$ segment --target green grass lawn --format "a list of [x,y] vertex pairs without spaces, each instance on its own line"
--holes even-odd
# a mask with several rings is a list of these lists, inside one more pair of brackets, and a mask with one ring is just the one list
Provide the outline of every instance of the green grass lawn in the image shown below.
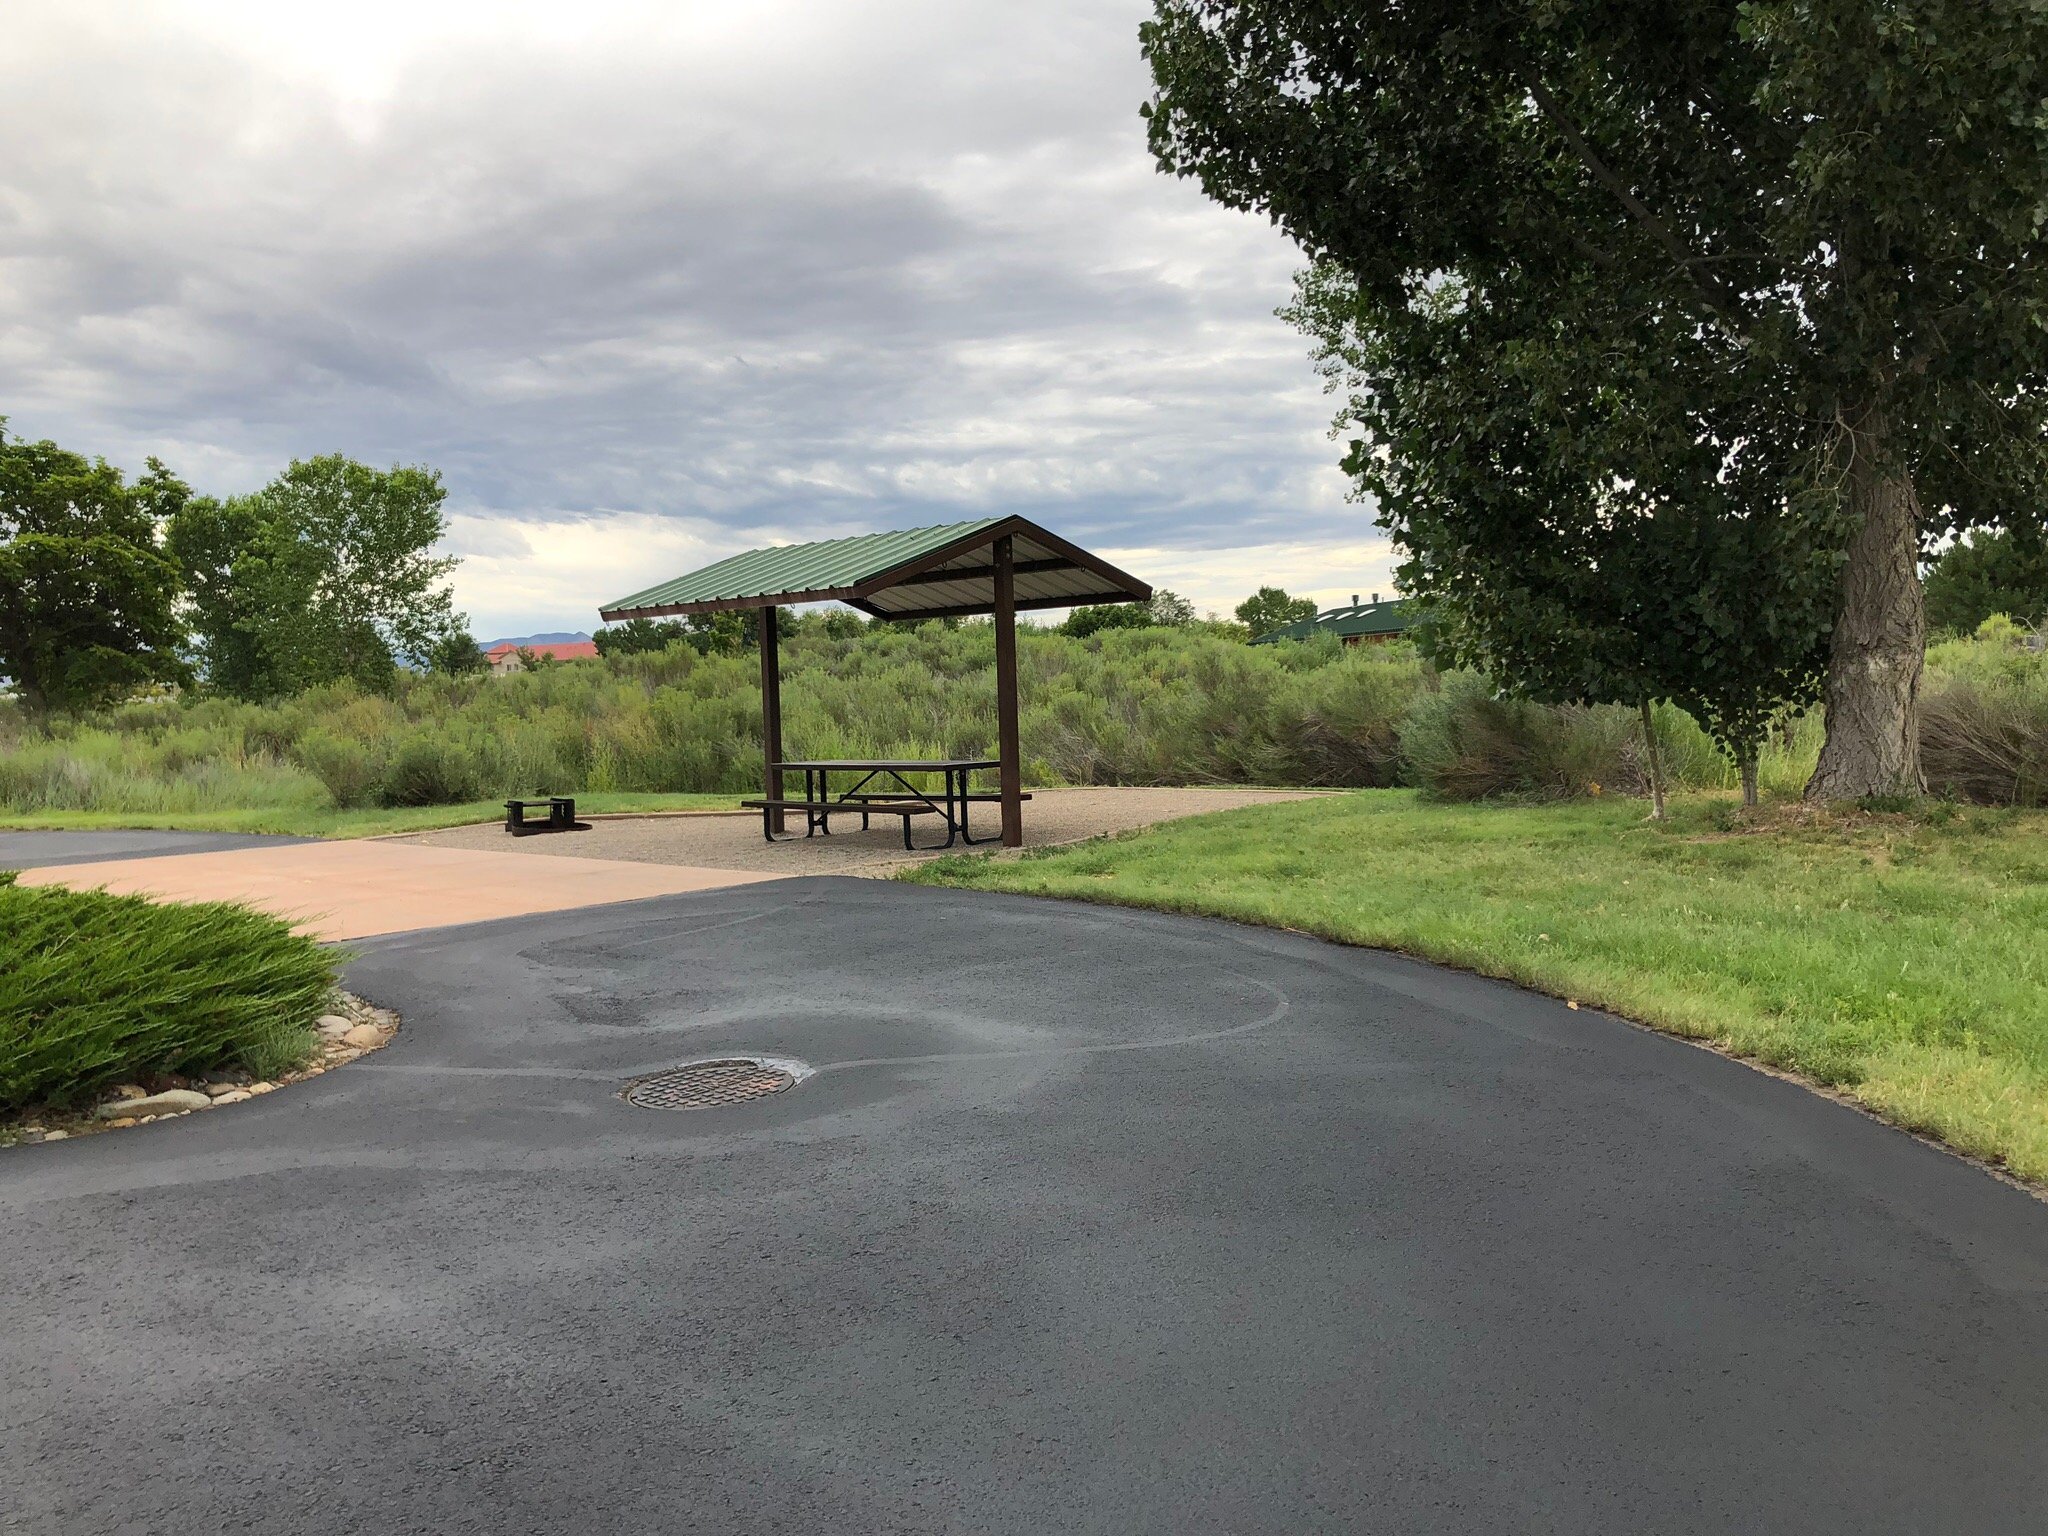
[[[480,801],[453,805],[342,810],[331,807],[284,807],[152,812],[133,811],[111,812],[54,811],[0,814],[0,830],[100,830],[121,828],[287,834],[341,839],[430,830],[501,819],[506,815],[501,801]],[[576,796],[579,814],[638,813],[681,810],[735,810],[741,797],[736,794],[671,794],[598,792]]]
[[1642,803],[1615,799],[1537,806],[1427,804],[1408,791],[1367,791],[1180,820],[1139,834],[1013,859],[957,857],[906,870],[902,879],[1220,916],[1401,951],[1514,981],[1699,1039],[1838,1088],[1874,1111],[2039,1182],[2048,1182],[2048,815],[1934,806],[1914,816],[1774,810],[1750,825],[1728,799],[1700,796],[1676,801],[1669,825],[1648,823]]

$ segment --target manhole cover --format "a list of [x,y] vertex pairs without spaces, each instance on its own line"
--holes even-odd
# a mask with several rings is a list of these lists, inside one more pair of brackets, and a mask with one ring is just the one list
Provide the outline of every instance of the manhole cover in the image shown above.
[[623,1094],[627,1102],[641,1107],[678,1110],[726,1107],[783,1091],[797,1082],[797,1074],[780,1065],[762,1060],[740,1058],[693,1063],[640,1079],[629,1085]]

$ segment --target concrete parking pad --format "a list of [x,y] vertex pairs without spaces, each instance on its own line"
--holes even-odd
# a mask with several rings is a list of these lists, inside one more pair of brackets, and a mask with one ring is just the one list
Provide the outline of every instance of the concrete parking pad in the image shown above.
[[775,879],[775,874],[580,858],[528,859],[509,852],[415,846],[386,840],[306,843],[44,866],[23,872],[21,885],[61,884],[180,901],[233,900],[288,918],[302,931],[327,940],[342,940],[720,888]]

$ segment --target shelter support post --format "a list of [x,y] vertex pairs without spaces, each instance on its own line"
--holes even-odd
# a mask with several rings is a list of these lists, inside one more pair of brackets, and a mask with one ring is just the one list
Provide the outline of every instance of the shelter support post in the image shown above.
[[1006,535],[993,541],[993,575],[999,746],[998,754],[1002,845],[1019,848],[1023,842],[1021,799],[1021,767],[1015,613],[1015,576],[1012,538]]
[[[783,776],[780,764],[784,758],[781,724],[779,653],[779,609],[773,605],[759,609],[759,637],[764,755],[764,798],[771,800],[783,799]],[[776,808],[765,812],[771,833],[781,834],[785,829],[785,812]]]

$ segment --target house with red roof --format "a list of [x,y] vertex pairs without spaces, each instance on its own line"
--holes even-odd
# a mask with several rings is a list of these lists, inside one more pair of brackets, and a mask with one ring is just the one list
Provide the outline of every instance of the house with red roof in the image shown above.
[[492,647],[484,653],[493,673],[502,676],[526,670],[525,656],[546,657],[560,662],[591,658],[598,654],[596,643],[590,639],[570,642],[548,642],[523,645],[507,642]]

